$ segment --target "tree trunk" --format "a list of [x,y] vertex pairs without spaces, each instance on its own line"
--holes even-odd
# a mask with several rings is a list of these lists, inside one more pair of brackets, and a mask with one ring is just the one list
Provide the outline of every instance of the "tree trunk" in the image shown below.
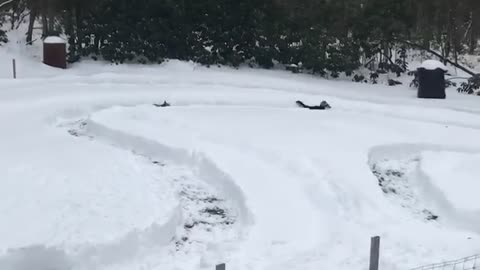
[[75,23],[74,27],[75,29],[77,52],[81,53],[81,51],[83,47],[83,41],[84,37],[83,34],[82,15],[82,6],[79,2],[74,8],[75,18]]
[[73,24],[73,20],[74,16],[73,12],[73,8],[70,1],[68,1],[65,15],[64,19],[65,23],[65,31],[68,38],[69,52],[70,55],[76,55],[76,37]]
[[27,45],[31,45],[32,43],[33,34],[33,30],[37,14],[37,12],[38,12],[36,8],[33,8],[30,13],[29,23],[27,33],[26,39]]
[[45,13],[43,13],[42,16],[42,37],[47,37],[48,33],[48,21],[47,17]]
[[55,30],[55,18],[53,1],[49,0],[51,1],[48,1],[47,13],[48,19],[48,29],[47,33],[48,35],[52,35]]
[[469,42],[470,40],[469,48],[469,52],[472,56],[475,52],[475,51],[477,44],[477,39],[475,33],[475,28],[476,22],[474,12],[472,12],[470,13],[471,17],[471,22],[470,35]]

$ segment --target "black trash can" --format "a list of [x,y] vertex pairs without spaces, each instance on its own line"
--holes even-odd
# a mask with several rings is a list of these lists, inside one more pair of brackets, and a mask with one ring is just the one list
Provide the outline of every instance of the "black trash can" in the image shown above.
[[446,99],[445,84],[445,74],[447,70],[445,66],[441,62],[433,60],[427,60],[417,69],[417,73],[419,85],[418,92],[418,98],[435,99]]

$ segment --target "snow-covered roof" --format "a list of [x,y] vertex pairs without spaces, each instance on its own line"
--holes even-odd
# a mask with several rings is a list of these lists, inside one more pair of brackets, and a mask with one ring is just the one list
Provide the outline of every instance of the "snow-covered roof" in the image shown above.
[[66,42],[65,40],[57,36],[50,36],[44,39],[44,43],[51,44],[65,44]]
[[440,61],[434,60],[425,60],[420,67],[421,68],[423,68],[427,70],[433,70],[440,69],[446,71],[447,71],[447,67],[442,63]]

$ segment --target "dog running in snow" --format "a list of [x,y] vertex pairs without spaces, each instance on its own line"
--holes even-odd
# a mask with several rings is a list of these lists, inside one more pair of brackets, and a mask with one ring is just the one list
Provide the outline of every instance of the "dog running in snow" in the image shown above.
[[318,106],[310,106],[305,104],[301,101],[296,101],[296,103],[299,107],[308,109],[313,110],[324,110],[331,109],[331,107],[326,101],[322,101],[320,105]]
[[157,103],[153,104],[155,107],[163,107],[161,108],[166,107],[170,107],[171,106],[168,102],[167,104],[167,100],[166,102],[165,100],[163,104],[155,104]]

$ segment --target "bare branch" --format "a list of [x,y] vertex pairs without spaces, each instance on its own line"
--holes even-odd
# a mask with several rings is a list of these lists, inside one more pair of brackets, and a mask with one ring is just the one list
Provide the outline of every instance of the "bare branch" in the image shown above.
[[18,20],[18,25],[17,23],[16,29],[20,29],[19,28],[26,17],[30,15],[31,13],[32,12],[27,12],[29,13],[26,13],[22,15],[21,16]]
[[0,8],[2,8],[2,7],[7,5],[15,1],[16,0],[8,0],[0,4]]
[[426,51],[436,56],[442,60],[442,61],[447,62],[453,66],[458,68],[470,75],[473,76],[474,76],[477,74],[459,64],[452,61],[442,56],[438,53],[428,48],[425,48],[424,46],[405,40],[399,39],[395,39],[395,41],[403,43],[410,46],[411,47]]

